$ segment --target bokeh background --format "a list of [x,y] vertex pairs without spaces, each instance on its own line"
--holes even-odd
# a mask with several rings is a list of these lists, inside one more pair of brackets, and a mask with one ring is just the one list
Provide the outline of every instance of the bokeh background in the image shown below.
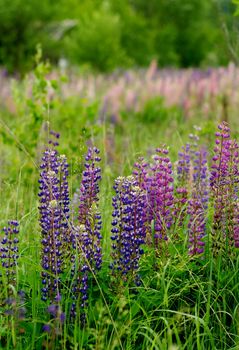
[[34,62],[33,58],[38,42],[42,45],[44,57],[49,59],[55,64],[80,66],[82,70],[87,68],[107,72],[119,67],[123,68],[147,66],[154,59],[160,67],[181,67],[198,66],[202,67],[223,65],[227,65],[229,61],[238,61],[238,19],[235,14],[239,1],[223,0],[80,0],[60,0],[56,1],[48,0],[0,0],[0,65],[4,66],[10,73],[24,73],[32,68]]

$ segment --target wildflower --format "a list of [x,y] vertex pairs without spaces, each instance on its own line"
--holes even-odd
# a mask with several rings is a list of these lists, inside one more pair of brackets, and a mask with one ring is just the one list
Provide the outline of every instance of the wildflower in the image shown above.
[[194,152],[194,157],[192,157],[193,167],[193,182],[192,195],[189,201],[188,207],[189,221],[188,225],[189,235],[189,255],[197,255],[203,253],[205,243],[203,239],[206,233],[206,212],[208,205],[208,197],[209,193],[208,184],[208,176],[207,157],[207,153],[205,149],[201,148],[200,150]]
[[191,169],[191,144],[187,143],[178,154],[177,171],[177,180],[175,192],[174,215],[176,224],[182,227],[187,211],[186,206],[188,201],[189,193]]
[[84,169],[79,193],[79,208],[78,225],[74,227],[72,234],[72,239],[73,253],[71,257],[72,269],[71,267],[72,285],[72,294],[73,302],[71,308],[71,316],[75,318],[77,314],[77,308],[80,312],[81,323],[84,324],[85,320],[85,310],[88,305],[88,285],[89,273],[98,271],[101,267],[102,261],[102,256],[101,241],[102,237],[100,232],[102,223],[98,205],[99,183],[101,179],[101,169],[96,165],[100,162],[99,151],[96,147],[92,148],[89,148],[85,159]]
[[148,227],[152,228],[151,227],[151,223],[154,222],[154,241],[158,254],[164,254],[163,252],[165,243],[168,239],[167,231],[169,230],[172,225],[173,221],[173,206],[174,202],[173,191],[173,187],[172,164],[168,156],[168,149],[160,148],[156,150],[157,154],[152,157],[153,161],[150,167],[150,171],[147,176],[146,183],[146,194],[147,200],[146,200],[148,211],[147,217]]
[[46,149],[42,158],[41,171],[39,182],[40,186],[39,196],[40,200],[40,204],[39,208],[40,214],[40,224],[42,232],[42,266],[43,270],[42,275],[42,299],[46,301],[48,299],[52,302],[54,302],[60,292],[60,275],[63,270],[63,261],[64,249],[63,245],[65,241],[69,240],[68,235],[69,225],[68,221],[69,217],[69,195],[67,178],[68,174],[68,164],[65,156],[59,156],[57,151],[55,148],[58,144],[59,133],[51,132],[53,139],[48,142],[50,146]]
[[214,151],[214,155],[212,159],[211,173],[210,182],[212,197],[214,204],[214,218],[212,234],[212,247],[214,255],[216,255],[227,247],[230,251],[235,237],[237,237],[237,206],[236,204],[239,178],[238,165],[239,160],[238,157],[238,144],[230,139],[230,129],[227,124],[224,122],[218,126],[219,131],[216,133],[216,137]]
[[114,189],[116,193],[112,200],[113,209],[112,218],[112,251],[112,262],[111,266],[112,272],[118,282],[121,280],[125,282],[133,280],[137,285],[139,282],[139,278],[138,274],[139,262],[140,257],[143,253],[142,246],[145,242],[146,235],[145,216],[144,208],[146,203],[146,198],[145,193],[141,190],[133,176],[130,176],[125,178],[120,177],[115,180]]
[[102,223],[101,216],[99,212],[98,206],[99,196],[98,198],[99,190],[99,183],[101,179],[101,169],[97,165],[101,159],[99,156],[99,150],[95,147],[93,148],[89,148],[87,154],[85,158],[85,170],[83,171],[83,175],[81,183],[79,201],[79,212],[78,221],[79,225],[84,225],[86,230],[89,242],[88,247],[89,252],[88,257],[88,262],[93,269],[99,270],[102,262],[101,245],[100,240],[101,242],[102,237],[100,232]]
[[19,238],[18,240],[19,229],[19,225],[18,221],[12,220],[8,222],[8,226],[3,228],[4,236],[1,240],[0,251],[1,263],[4,270],[3,270],[7,281],[7,285],[16,285],[16,270],[17,262],[19,257],[18,248]]

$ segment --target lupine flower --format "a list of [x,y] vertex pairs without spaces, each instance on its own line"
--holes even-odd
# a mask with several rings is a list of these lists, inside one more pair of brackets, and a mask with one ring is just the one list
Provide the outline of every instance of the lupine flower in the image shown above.
[[4,236],[1,240],[0,250],[1,264],[4,269],[3,270],[7,281],[7,285],[16,285],[16,271],[17,261],[19,256],[18,249],[18,245],[19,241],[18,236],[19,231],[18,227],[19,225],[18,221],[12,220],[8,222],[8,226],[3,228]]
[[209,193],[208,188],[208,176],[207,157],[207,153],[205,149],[201,148],[199,151],[195,151],[192,158],[193,166],[193,184],[192,195],[189,201],[188,207],[189,221],[188,225],[189,245],[189,255],[195,255],[203,253],[204,249],[205,242],[203,240],[206,233],[206,212],[208,205],[208,197]]
[[137,162],[134,165],[134,167],[133,174],[138,185],[138,186],[144,190],[146,189],[147,175],[149,170],[148,169],[149,164],[145,161],[143,157],[139,157]]
[[150,172],[147,177],[146,184],[147,207],[148,209],[147,220],[149,228],[151,228],[151,223],[154,223],[154,237],[155,246],[159,254],[163,254],[163,251],[162,251],[164,244],[168,239],[167,231],[169,230],[173,222],[173,217],[172,213],[174,200],[173,193],[173,188],[172,165],[170,160],[168,156],[168,150],[163,148],[156,149],[157,154],[153,156],[153,162],[150,166]]
[[19,255],[18,248],[19,241],[18,237],[19,231],[19,225],[18,221],[14,220],[8,221],[8,226],[3,228],[4,236],[0,242],[0,258],[1,264],[3,268],[3,273],[7,283],[7,298],[3,302],[5,309],[4,314],[10,316],[14,316],[17,322],[21,320],[25,317],[26,310],[24,306],[23,306],[25,295],[23,291],[18,291],[16,295],[13,293],[13,289],[9,286],[14,286],[16,289],[16,270],[18,262]]
[[81,321],[83,324],[85,320],[85,309],[87,308],[88,290],[88,276],[91,271],[95,272],[101,268],[102,259],[101,244],[102,237],[100,232],[102,223],[98,205],[99,183],[101,179],[101,169],[96,165],[100,162],[99,151],[96,147],[92,148],[89,148],[85,159],[85,168],[83,172],[79,196],[79,208],[78,225],[74,229],[72,236],[72,243],[74,252],[71,257],[72,267],[72,293],[73,301],[71,309],[71,316],[75,318],[77,308],[82,312],[80,313]]
[[65,155],[61,155],[58,157],[59,165],[59,184],[60,192],[59,205],[61,209],[61,227],[63,239],[66,241],[70,241],[70,235],[68,234],[69,224],[70,210],[69,206],[70,206],[69,194],[68,175],[69,175],[67,159]]
[[88,236],[89,242],[89,253],[88,262],[92,268],[100,269],[102,260],[101,248],[101,244],[100,242],[102,238],[100,232],[102,223],[101,220],[101,216],[99,212],[98,206],[99,196],[98,198],[99,190],[99,183],[101,179],[101,169],[97,165],[101,159],[99,156],[99,150],[95,147],[93,148],[89,148],[87,154],[85,158],[85,169],[83,173],[80,190],[80,196],[79,215],[78,219],[79,225],[84,225]]
[[146,234],[145,217],[145,210],[146,198],[145,193],[141,190],[133,176],[130,176],[125,178],[121,177],[117,178],[115,181],[114,189],[116,193],[112,200],[113,210],[112,231],[112,258],[113,260],[111,266],[113,274],[117,281],[134,281],[137,285],[141,282],[138,274],[139,262],[140,257],[143,252],[141,245],[145,243]]
[[233,236],[234,244],[235,248],[239,248],[239,203],[238,199],[237,199],[234,205],[233,218],[232,222],[233,224]]
[[234,245],[237,249],[239,247],[238,226],[238,218],[239,214],[238,201],[238,196],[239,174],[239,170],[238,166],[239,162],[239,146],[235,140],[229,140],[230,145],[229,150],[230,154],[228,172],[228,189],[227,187],[228,195],[228,202],[226,207],[227,229],[227,238],[228,252],[231,253]]
[[191,144],[187,143],[178,154],[177,171],[177,179],[175,191],[175,198],[174,209],[175,223],[180,226],[183,224],[185,216],[187,211],[186,206],[188,201],[190,181],[191,171]]
[[[233,143],[230,139],[230,130],[227,124],[224,122],[218,126],[219,131],[216,134],[216,143],[212,160],[210,183],[213,202],[214,200],[214,218],[212,236],[212,247],[214,255],[217,255],[220,251],[225,249],[228,240],[227,233],[227,220],[228,216],[227,209],[228,205],[233,202],[235,203],[236,195],[235,191],[238,185],[238,150],[234,155],[236,158],[234,164],[233,158]],[[231,218],[231,222],[235,221],[236,219]],[[233,210],[230,209],[231,215]],[[237,206],[234,206],[234,211],[235,209]]]
[[43,286],[42,291],[42,299],[46,301],[48,299],[53,303],[59,299],[60,293],[60,274],[62,273],[63,265],[63,242],[68,240],[69,197],[67,178],[68,174],[68,167],[65,156],[59,156],[57,151],[55,148],[58,144],[59,134],[52,132],[51,133],[54,139],[49,141],[49,146],[44,153],[42,160],[41,168],[42,170],[39,182],[40,184],[40,190],[39,194],[40,200],[40,204],[39,208],[40,212],[40,223],[42,231],[42,266],[43,270],[42,275],[42,282]]

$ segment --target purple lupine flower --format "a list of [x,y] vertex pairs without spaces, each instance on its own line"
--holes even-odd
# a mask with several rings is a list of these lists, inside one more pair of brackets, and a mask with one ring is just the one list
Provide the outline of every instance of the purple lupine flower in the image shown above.
[[146,188],[146,181],[148,172],[148,168],[149,164],[145,161],[143,157],[139,157],[137,162],[134,165],[134,167],[133,174],[139,187],[143,189],[144,191]]
[[85,160],[85,168],[83,172],[79,195],[79,208],[78,225],[74,228],[72,236],[72,243],[74,252],[71,257],[72,267],[71,272],[73,281],[72,284],[72,294],[73,302],[71,308],[71,316],[74,318],[77,314],[77,309],[79,310],[82,324],[85,322],[85,310],[88,304],[88,280],[90,272],[100,270],[102,262],[102,256],[101,241],[102,237],[100,232],[101,230],[102,223],[98,205],[99,197],[99,183],[101,179],[101,170],[98,164],[101,159],[99,155],[100,151],[95,147],[89,148]]
[[80,190],[80,197],[79,214],[78,221],[79,225],[84,225],[88,237],[89,243],[88,252],[89,250],[88,262],[93,269],[99,270],[101,266],[102,261],[101,246],[101,241],[102,237],[100,232],[102,224],[101,217],[98,207],[98,203],[99,199],[98,195],[99,193],[99,183],[101,179],[101,169],[97,165],[101,159],[99,156],[100,151],[95,147],[93,148],[89,148],[87,154],[85,158],[85,169],[83,173]]
[[0,261],[3,268],[2,271],[5,276],[7,283],[7,298],[2,302],[5,307],[4,315],[15,316],[16,324],[25,317],[26,310],[24,306],[23,306],[25,295],[23,291],[18,291],[17,295],[13,295],[13,290],[9,285],[16,287],[16,270],[18,262],[19,254],[19,250],[18,246],[19,242],[18,236],[19,232],[19,225],[18,221],[14,220],[8,221],[8,226],[3,228],[4,236],[0,242]]
[[69,189],[68,178],[69,174],[68,167],[69,167],[66,156],[64,155],[59,155],[58,159],[59,163],[59,192],[60,190],[59,202],[61,218],[61,234],[64,241],[69,243],[70,241],[70,233],[69,235],[70,227],[69,221],[70,215],[70,208]]
[[229,175],[230,160],[231,154],[230,150],[231,146],[230,133],[230,129],[226,123],[222,122],[218,127],[219,131],[215,133],[216,137],[214,151],[214,155],[212,159],[211,173],[210,182],[212,197],[214,204],[214,216],[213,220],[212,241],[212,248],[214,255],[218,254],[220,250],[225,249],[226,243],[226,236],[227,216],[226,209],[229,202],[233,198],[229,198],[229,194],[228,190],[229,186],[233,186],[230,182],[231,180],[234,181]]
[[168,236],[167,232],[170,228],[173,222],[173,206],[174,202],[173,191],[173,187],[172,164],[168,156],[168,149],[163,148],[156,149],[157,154],[153,156],[153,162],[150,166],[150,172],[147,177],[146,182],[146,186],[147,206],[148,210],[147,219],[149,230],[151,227],[151,223],[154,222],[154,243],[158,253],[159,254],[163,254],[164,252],[159,250],[164,250],[164,243],[168,240]]
[[189,244],[189,255],[195,255],[202,254],[204,251],[204,247],[205,243],[203,240],[205,236],[206,232],[206,212],[208,205],[208,200],[209,192],[207,157],[207,153],[205,149],[201,148],[200,150],[194,152],[194,156],[192,157],[193,169],[193,181],[192,196],[189,200],[188,208],[189,220],[188,226]]
[[177,181],[175,187],[175,196],[174,211],[175,223],[180,226],[182,226],[187,210],[186,206],[188,201],[189,189],[190,184],[191,166],[191,146],[188,142],[186,145],[182,147],[181,151],[178,152],[177,173]]
[[59,156],[57,151],[55,148],[58,144],[59,133],[51,132],[51,135],[55,138],[49,141],[49,147],[45,150],[40,168],[42,169],[39,180],[40,188],[39,194],[40,202],[39,210],[40,212],[40,224],[42,231],[42,266],[43,270],[42,275],[42,299],[46,301],[48,299],[54,304],[60,293],[60,274],[62,273],[63,265],[63,242],[68,240],[67,236],[69,228],[68,224],[69,212],[69,195],[67,179],[68,173],[68,166],[65,156]]
[[239,166],[238,168],[239,160],[239,146],[235,140],[229,140],[230,145],[229,150],[230,154],[228,170],[228,184],[227,189],[228,203],[226,209],[225,207],[226,212],[227,224],[227,236],[228,253],[232,253],[233,246],[237,248],[239,247],[238,226],[239,209],[238,206],[238,196],[239,174]]
[[234,207],[233,216],[233,221],[232,219],[233,227],[233,236],[234,244],[235,248],[239,248],[239,203],[238,199],[235,203]]
[[4,236],[1,240],[0,243],[0,259],[4,274],[5,274],[8,286],[11,284],[12,285],[16,285],[16,269],[18,257],[19,257],[18,248],[19,238],[18,240],[19,227],[18,229],[19,223],[15,220],[10,220],[12,221],[8,221],[8,226],[3,228]]
[[140,281],[138,274],[139,260],[143,252],[141,245],[145,243],[146,234],[145,217],[145,212],[144,208],[146,203],[146,197],[144,191],[141,190],[133,176],[127,177],[120,177],[115,180],[114,189],[116,193],[112,200],[113,209],[112,218],[112,237],[112,262],[111,266],[113,275],[119,283],[121,279],[123,282],[132,281],[139,285]]

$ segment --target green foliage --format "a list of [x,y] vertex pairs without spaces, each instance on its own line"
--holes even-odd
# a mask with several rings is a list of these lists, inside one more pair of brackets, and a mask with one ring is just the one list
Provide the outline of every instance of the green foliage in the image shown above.
[[[35,68],[33,72],[25,77],[22,81],[14,80],[12,84],[12,90],[16,115],[6,111],[0,121],[0,146],[5,145],[3,148],[0,162],[2,166],[0,186],[3,182],[8,186],[10,191],[16,169],[21,173],[21,168],[25,169],[21,181],[31,188],[35,193],[36,187],[35,169],[39,164],[41,157],[42,150],[47,139],[50,127],[56,130],[65,130],[63,138],[67,139],[66,148],[62,147],[62,153],[66,153],[70,149],[72,156],[72,172],[79,172],[78,166],[85,149],[85,144],[88,139],[94,137],[99,133],[100,126],[96,124],[96,117],[98,113],[99,105],[98,101],[90,102],[85,99],[73,98],[63,101],[61,95],[61,87],[65,79],[64,77],[58,77],[57,80],[49,77],[51,71],[51,67],[48,62],[42,61],[42,55],[41,48],[39,45],[35,58]],[[13,147],[16,151],[16,156],[10,161]]]
[[164,123],[168,123],[170,119],[176,120],[179,121],[182,116],[182,114],[181,110],[177,107],[166,107],[164,101],[162,97],[156,97],[146,102],[142,111],[136,113],[136,117],[142,122],[147,124],[150,123],[159,123],[157,124],[161,125]]
[[45,51],[49,46],[54,51],[54,42],[48,32],[46,26],[47,23],[53,19],[55,11],[55,7],[54,3],[48,0],[44,0],[40,2],[36,0],[27,0],[23,2],[22,0],[14,0],[10,2],[6,0],[0,0],[0,64],[2,64],[11,72],[15,70],[25,71],[33,66],[32,57],[35,51],[36,44],[40,42],[43,44]]
[[115,14],[110,14],[107,10],[103,9],[86,15],[80,21],[76,30],[73,32],[68,41],[68,47],[69,57],[71,57],[73,61],[80,63],[89,63],[92,67],[102,71],[107,71],[111,70],[116,66],[126,65],[127,59],[124,50],[120,43],[121,39],[121,27],[120,18]]
[[[49,58],[52,62],[57,63],[61,57],[66,58],[73,64],[87,64],[97,70],[108,71],[120,67],[148,65],[151,60],[156,58],[160,66],[196,66],[204,64],[226,64],[230,59],[237,60],[237,41],[238,25],[232,16],[236,6],[225,0],[218,1],[182,0],[154,0],[150,1],[140,0],[123,0],[119,1],[109,0],[86,0],[82,1],[72,0],[61,0],[57,2],[46,0],[39,2],[35,0],[14,0],[10,2],[6,0],[0,0],[0,64],[4,66],[11,72],[17,71],[24,72],[34,66],[31,58],[38,43],[42,44],[44,57]],[[233,3],[238,4],[237,0]]]

